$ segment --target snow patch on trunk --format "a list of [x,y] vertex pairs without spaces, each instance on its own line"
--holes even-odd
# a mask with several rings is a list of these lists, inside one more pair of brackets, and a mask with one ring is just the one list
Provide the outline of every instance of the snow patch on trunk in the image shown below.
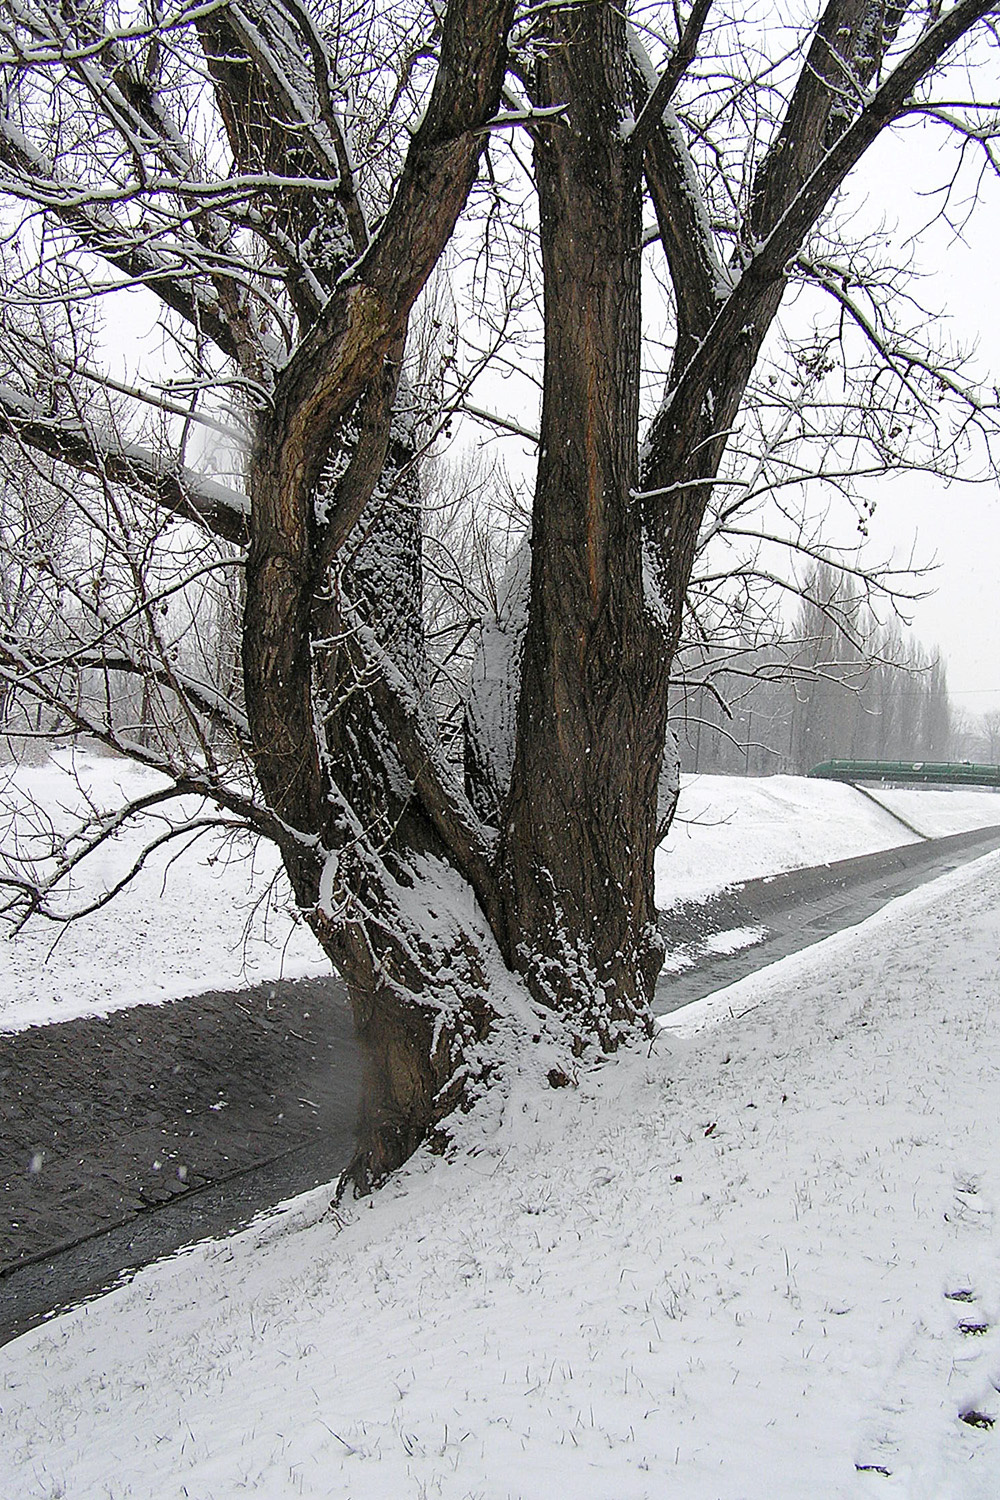
[[530,540],[526,537],[515,550],[506,574],[494,616],[483,621],[478,648],[472,662],[466,711],[466,765],[470,799],[481,817],[495,824],[510,785],[516,737],[516,722],[524,641],[526,632],[531,562]]

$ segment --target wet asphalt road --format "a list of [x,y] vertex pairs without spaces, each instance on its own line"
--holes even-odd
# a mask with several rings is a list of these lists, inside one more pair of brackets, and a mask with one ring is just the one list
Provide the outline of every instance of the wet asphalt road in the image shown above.
[[0,1036],[0,1343],[7,1341],[55,1309],[97,1293],[150,1261],[199,1239],[225,1233],[288,1196],[336,1179],[352,1156],[361,1066],[343,986],[334,976],[150,1005]]
[[[142,1266],[197,1240],[231,1231],[285,1198],[336,1178],[350,1160],[361,1070],[343,988],[332,978],[265,985],[233,995],[216,993],[0,1037],[0,1170],[5,1210],[0,1226],[0,1343],[7,1342],[61,1308],[106,1290]],[[667,1013],[872,914],[889,900],[1000,845],[1000,826],[735,886],[710,902],[679,906],[660,919],[668,950],[688,966],[660,978],[654,1008]],[[715,953],[721,934],[757,928],[759,940],[730,954]]]
[[[662,1015],[703,997],[779,959],[867,919],[890,900],[1000,847],[999,826],[918,843],[735,885],[711,901],[677,906],[659,920],[669,953],[690,964],[676,973],[664,972],[657,984],[653,1010]],[[712,952],[712,938],[744,928],[762,930],[761,940],[729,954]]]

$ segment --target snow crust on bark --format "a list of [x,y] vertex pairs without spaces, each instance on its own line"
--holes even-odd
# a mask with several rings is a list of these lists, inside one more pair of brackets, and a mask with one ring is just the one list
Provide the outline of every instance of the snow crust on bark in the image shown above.
[[658,842],[665,837],[673,820],[677,805],[680,789],[681,762],[677,737],[672,729],[668,724],[666,733],[657,791],[657,802],[656,825]]
[[510,785],[514,752],[523,649],[527,623],[531,562],[530,538],[526,536],[515,550],[503,582],[495,615],[483,621],[478,648],[471,665],[465,723],[467,780],[470,800],[481,817],[496,824]]

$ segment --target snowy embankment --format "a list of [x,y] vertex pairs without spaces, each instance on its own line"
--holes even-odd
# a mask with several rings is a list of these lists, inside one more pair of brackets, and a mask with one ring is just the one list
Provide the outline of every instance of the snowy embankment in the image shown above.
[[765,778],[684,776],[677,815],[670,835],[656,855],[656,904],[665,910],[678,901],[705,899],[726,885],[918,842],[920,837],[935,838],[1000,824],[1000,794],[986,790],[934,788],[894,789],[872,786],[863,792],[842,783],[783,775]]
[[[221,989],[328,972],[328,964],[308,930],[292,917],[290,898],[273,849],[204,834],[190,844],[181,839],[153,855],[134,882],[109,904],[77,923],[65,925],[38,920],[31,923],[11,942],[0,942],[0,1029],[8,1030]],[[656,862],[657,901],[663,909],[682,899],[700,899],[734,882],[912,842],[916,836],[863,795],[844,785],[785,776],[766,778],[686,777],[676,823]],[[35,821],[69,829],[87,801],[104,810],[155,789],[156,775],[111,757],[61,752],[48,765],[1,771],[7,797],[36,805]],[[1000,797],[984,792],[930,790],[879,792],[877,797],[932,837],[1000,822]],[[89,860],[60,904],[67,911],[88,903],[119,880],[140,853],[144,838],[164,831],[163,820],[150,816],[144,829],[127,828]],[[9,847],[9,828],[2,827],[0,847]]]
[[115,1500],[228,1500],[241,1493],[340,1500],[547,1500],[554,1492],[581,1500],[869,1500],[997,1500],[1000,1446],[1000,855],[991,855],[893,903],[871,920],[773,966],[668,1021],[653,1048],[618,1057],[568,1090],[524,1090],[509,1101],[502,1123],[452,1163],[421,1156],[375,1199],[335,1216],[320,1191],[227,1243],[202,1245],[0,1350],[0,1495]]
[[[196,839],[181,838],[153,854],[137,876],[113,901],[78,922],[63,924],[35,918],[11,940],[0,943],[0,1029],[9,1030],[118,1009],[132,1004],[164,1001],[216,989],[234,989],[280,977],[293,978],[327,972],[330,966],[307,928],[292,918],[290,896],[273,846],[263,841],[236,841],[208,831]],[[3,768],[4,803],[18,797],[23,814],[30,804],[40,846],[47,822],[68,831],[90,806],[107,811],[165,784],[156,774],[122,760],[100,755],[60,752],[44,767]],[[147,840],[166,831],[164,816],[150,815],[141,827],[129,826],[99,848],[74,875],[71,887],[56,899],[60,912],[78,910],[112,887],[132,867]],[[193,818],[211,811],[194,799],[185,799],[184,808]],[[9,848],[10,810],[6,810],[0,848]]]

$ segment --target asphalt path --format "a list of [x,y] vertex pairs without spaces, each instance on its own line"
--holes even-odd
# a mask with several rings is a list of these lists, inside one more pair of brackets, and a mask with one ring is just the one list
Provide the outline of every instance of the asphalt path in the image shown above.
[[149,1262],[197,1240],[230,1232],[287,1197],[336,1179],[352,1156],[361,1069],[343,985],[331,978],[262,985],[230,994],[218,992],[0,1036],[0,1170],[4,1212],[0,1219],[0,1344],[61,1308],[101,1292]]
[[[0,1036],[0,1166],[5,1212],[0,1222],[0,1343],[7,1342],[60,1309],[104,1292],[150,1262],[199,1240],[230,1232],[302,1190],[334,1182],[351,1157],[361,1069],[343,988],[334,977],[208,995]],[[1000,845],[1000,826],[734,886],[709,902],[682,904],[660,918],[675,972],[664,974],[657,987],[655,1010],[666,1013],[870,915],[889,900]]]
[[[711,900],[679,905],[659,918],[671,963],[685,965],[674,972],[664,971],[657,984],[653,1010],[662,1015],[701,998],[781,958],[865,920],[892,899],[1000,847],[1000,826],[917,843],[734,885]],[[742,934],[745,940],[753,932],[755,939],[729,953],[716,951],[727,946],[727,936]]]

